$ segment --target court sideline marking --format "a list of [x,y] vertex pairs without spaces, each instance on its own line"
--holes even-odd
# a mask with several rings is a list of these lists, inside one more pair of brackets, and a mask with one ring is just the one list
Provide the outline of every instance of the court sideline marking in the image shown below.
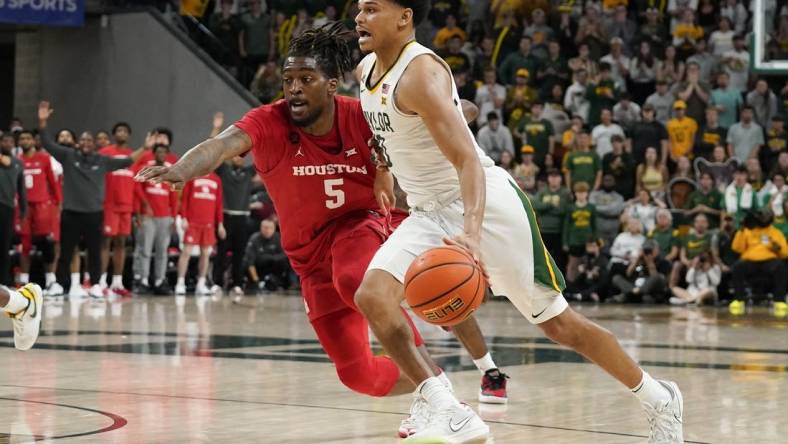
[[[342,407],[323,406],[306,404],[298,404],[232,399],[199,397],[180,395],[169,395],[129,392],[83,389],[28,386],[22,385],[0,384],[0,387],[5,387],[63,391],[68,391],[133,396],[165,398],[204,401],[235,403],[284,407],[290,407],[368,413],[396,415],[401,416],[408,414],[405,412],[398,412],[379,410],[370,410]],[[505,425],[547,429],[609,435],[647,438],[647,436],[615,432],[564,427],[504,421],[486,420],[487,423]],[[686,444],[713,444],[709,442],[684,440]]]

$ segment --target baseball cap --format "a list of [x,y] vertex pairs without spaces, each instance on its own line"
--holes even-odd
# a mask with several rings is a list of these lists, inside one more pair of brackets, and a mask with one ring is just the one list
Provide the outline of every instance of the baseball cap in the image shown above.
[[673,108],[676,109],[686,109],[687,107],[687,105],[685,101],[681,100],[676,100],[673,105]]
[[524,77],[528,78],[530,75],[529,70],[525,68],[519,68],[516,72],[516,76],[519,77]]
[[535,152],[535,150],[533,146],[526,144],[521,147],[521,153],[526,154],[534,154]]

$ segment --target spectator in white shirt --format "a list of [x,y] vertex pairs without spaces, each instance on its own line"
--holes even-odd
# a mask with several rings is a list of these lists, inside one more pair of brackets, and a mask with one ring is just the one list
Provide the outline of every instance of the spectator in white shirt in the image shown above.
[[610,40],[610,53],[601,58],[600,62],[608,63],[611,68],[610,76],[620,90],[626,90],[626,79],[629,74],[630,59],[623,53],[623,40],[619,37],[615,37]]
[[506,90],[504,86],[497,83],[496,71],[494,67],[489,67],[484,70],[484,84],[477,89],[474,102],[479,108],[479,116],[477,119],[477,125],[481,127],[486,124],[488,114],[493,111],[502,119],[502,109],[506,96]]
[[602,158],[606,154],[613,151],[612,146],[611,137],[617,134],[624,138],[626,137],[622,127],[612,122],[612,111],[609,109],[603,109],[600,115],[600,119],[601,123],[592,129],[592,142],[595,148],[596,153]]
[[574,115],[579,115],[584,121],[588,121],[589,103],[586,96],[588,81],[588,75],[586,70],[581,69],[576,72],[575,81],[566,91],[564,99],[564,107],[569,114]]
[[501,125],[499,116],[494,111],[490,111],[486,117],[487,125],[480,129],[477,136],[477,141],[480,147],[498,164],[501,162],[501,155],[503,151],[507,151],[514,156],[513,137],[508,127]]
[[753,121],[753,109],[749,106],[744,106],[741,111],[741,120],[729,128],[727,135],[728,152],[729,156],[737,159],[740,164],[744,164],[748,158],[758,158],[759,151],[764,142],[763,130],[758,124]]
[[720,62],[722,69],[728,73],[730,80],[730,87],[741,92],[747,91],[750,55],[745,46],[745,41],[743,36],[739,34],[735,36],[733,40],[734,44],[734,49],[723,54],[722,60]]
[[719,60],[723,57],[725,53],[734,49],[733,43],[733,39],[735,32],[732,28],[732,23],[728,17],[722,16],[719,20],[719,29],[712,32],[709,38],[709,45],[711,53]]
[[613,119],[623,127],[628,129],[635,123],[640,121],[641,115],[641,107],[636,103],[632,101],[630,95],[625,92],[620,95],[620,100],[613,108]]

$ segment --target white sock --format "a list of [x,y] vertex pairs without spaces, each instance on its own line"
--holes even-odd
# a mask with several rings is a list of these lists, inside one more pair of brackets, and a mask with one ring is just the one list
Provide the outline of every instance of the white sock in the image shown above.
[[445,371],[441,371],[440,375],[435,376],[449,389],[449,391],[453,393],[453,386],[447,375]]
[[197,287],[200,288],[200,287],[204,287],[205,285],[206,278],[204,277],[198,277],[197,283]]
[[98,284],[103,288],[106,288],[107,286],[107,273],[102,273]]
[[56,277],[55,273],[50,272],[46,272],[48,273],[45,273],[46,285],[47,287],[53,283],[56,282]]
[[163,281],[163,279],[159,279],[155,281],[155,287],[160,287],[162,285]]
[[496,369],[497,367],[492,358],[489,352],[481,358],[472,360],[483,375],[489,370]]
[[80,274],[81,273],[71,273],[71,288],[76,288],[81,285]]
[[453,395],[439,378],[435,377],[430,377],[417,386],[417,390],[428,403],[431,406],[438,409],[442,409],[454,407],[459,405],[459,403]]
[[20,294],[19,292],[3,286],[3,287],[9,294],[9,301],[6,306],[2,308],[3,311],[14,314],[19,312],[25,309],[29,305],[29,300]]
[[655,406],[661,403],[667,402],[671,399],[671,395],[659,382],[654,379],[646,372],[642,371],[643,374],[641,382],[631,390],[636,397],[642,402]]
[[176,285],[181,286],[185,286],[185,277],[178,277]]
[[122,289],[123,288],[122,275],[113,275],[112,282],[112,288]]
[[29,283],[29,273],[20,273],[19,278],[19,280],[21,284],[25,284]]

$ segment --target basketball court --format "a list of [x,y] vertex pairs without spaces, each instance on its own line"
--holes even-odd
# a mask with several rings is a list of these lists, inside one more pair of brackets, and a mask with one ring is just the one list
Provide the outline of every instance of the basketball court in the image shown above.
[[[217,442],[300,443],[397,443],[396,428],[409,409],[410,397],[375,399],[352,393],[340,383],[307,322],[300,296],[270,295],[265,297],[247,296],[241,304],[233,304],[228,297],[141,298],[119,301],[46,301],[41,335],[33,351],[14,351],[10,323],[2,323],[2,383],[0,387],[0,442],[204,443]],[[579,305],[575,309],[616,333],[627,349],[650,373],[679,382],[685,398],[685,440],[696,443],[784,442],[784,412],[788,399],[788,320],[775,318],[766,308],[756,308],[739,318],[722,309]],[[496,362],[510,375],[508,407],[483,406],[475,402],[480,373],[452,335],[420,322],[430,350],[449,373],[459,397],[478,409],[491,428],[495,443],[628,443],[645,442],[649,426],[636,400],[600,370],[577,355],[546,340],[505,301],[491,301],[477,313]]]

